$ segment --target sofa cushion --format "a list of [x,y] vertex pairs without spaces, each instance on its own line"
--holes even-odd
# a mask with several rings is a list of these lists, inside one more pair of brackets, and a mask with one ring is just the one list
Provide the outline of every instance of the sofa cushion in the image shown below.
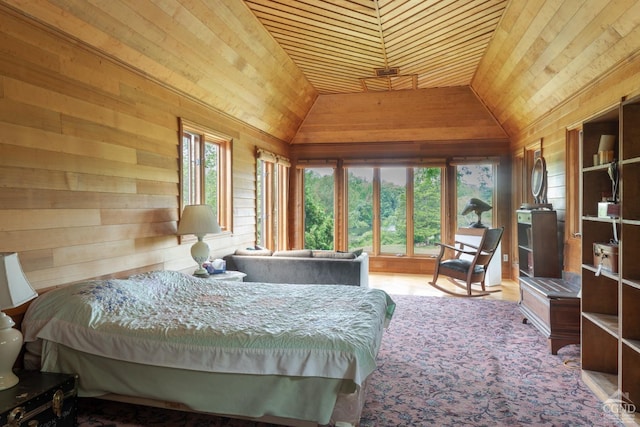
[[312,255],[312,251],[308,249],[301,249],[299,250],[287,250],[277,251],[273,253],[274,258],[275,257],[311,257]]
[[313,250],[313,257],[316,258],[342,259],[355,259],[356,255],[351,252],[340,252],[325,250]]
[[245,249],[238,249],[235,251],[235,255],[254,256],[270,256],[274,253],[271,250],[267,249],[256,249],[249,248]]

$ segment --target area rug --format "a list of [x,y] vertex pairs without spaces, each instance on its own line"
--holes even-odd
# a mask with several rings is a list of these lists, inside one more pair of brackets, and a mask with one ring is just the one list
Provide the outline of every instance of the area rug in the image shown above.
[[[392,295],[397,304],[395,315],[384,337],[378,360],[378,368],[372,376],[360,427],[462,426],[620,426],[615,418],[603,410],[601,402],[589,391],[580,378],[580,348],[576,345],[564,347],[555,355],[550,355],[546,339],[531,325],[525,323],[516,303],[506,301],[422,296]],[[79,427],[134,427],[138,426],[179,427],[209,426],[214,427],[266,427],[272,425],[211,416],[88,399],[79,399]]]

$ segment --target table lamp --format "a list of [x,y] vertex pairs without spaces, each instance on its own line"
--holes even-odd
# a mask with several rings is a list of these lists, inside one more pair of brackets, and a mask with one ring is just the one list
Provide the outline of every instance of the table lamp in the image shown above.
[[211,206],[204,204],[199,205],[188,205],[184,208],[177,232],[178,235],[187,235],[192,234],[196,236],[198,240],[191,248],[191,254],[193,258],[198,265],[198,269],[194,273],[195,276],[202,277],[208,277],[209,273],[202,265],[209,260],[209,246],[202,240],[206,234],[216,234],[222,232],[217,222],[216,215]]
[[[18,307],[36,297],[37,294],[28,281],[21,267],[17,253],[0,253],[0,310]],[[15,324],[11,317],[1,311],[0,316],[0,391],[15,386],[19,381],[18,377],[13,373],[13,367],[22,347],[23,339],[21,332],[13,328]]]

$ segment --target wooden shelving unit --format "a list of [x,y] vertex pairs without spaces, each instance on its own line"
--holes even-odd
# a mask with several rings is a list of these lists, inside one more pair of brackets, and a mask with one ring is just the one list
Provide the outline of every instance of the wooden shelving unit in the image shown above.
[[517,210],[518,244],[519,256],[518,260],[520,276],[557,278],[561,276],[561,269],[557,238],[557,218],[556,211],[550,210],[523,210]]
[[[582,211],[582,292],[581,315],[582,375],[585,382],[601,400],[620,399],[629,405],[621,406],[622,420],[626,425],[640,425],[640,415],[625,413],[625,408],[636,407],[640,412],[640,263],[637,256],[640,250],[640,99],[623,103],[617,108],[583,124],[581,165]],[[619,178],[619,194],[620,216],[598,217],[598,204],[604,195],[612,192],[609,164],[594,164],[593,155],[597,153],[600,137],[604,134],[617,136],[614,152]],[[593,244],[612,242],[616,235],[619,241],[617,271],[602,270],[595,265]]]

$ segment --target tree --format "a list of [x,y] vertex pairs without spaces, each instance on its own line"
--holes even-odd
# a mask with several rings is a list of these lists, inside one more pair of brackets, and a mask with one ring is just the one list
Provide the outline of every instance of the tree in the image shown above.
[[311,249],[329,250],[333,249],[334,243],[333,191],[334,185],[333,178],[333,174],[322,174],[312,169],[305,169],[305,175],[304,194],[305,200],[305,247]]

